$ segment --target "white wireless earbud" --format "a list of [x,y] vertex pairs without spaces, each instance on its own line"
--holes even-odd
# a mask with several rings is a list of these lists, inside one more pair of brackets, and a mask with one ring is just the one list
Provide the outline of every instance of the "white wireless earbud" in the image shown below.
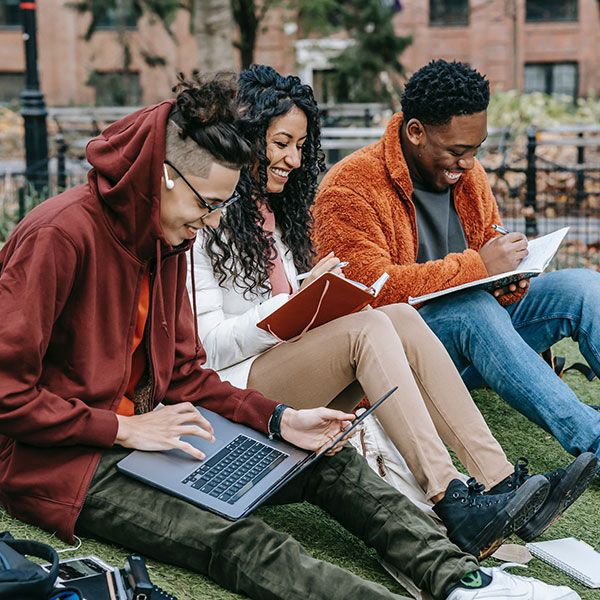
[[174,188],[175,184],[173,180],[169,178],[168,172],[165,164],[163,164],[163,168],[164,174],[165,185],[168,190],[172,190]]

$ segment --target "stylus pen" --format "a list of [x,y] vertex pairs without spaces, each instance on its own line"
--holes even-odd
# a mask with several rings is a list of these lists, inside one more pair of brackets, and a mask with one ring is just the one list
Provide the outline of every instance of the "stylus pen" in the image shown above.
[[507,235],[511,232],[502,226],[496,224],[492,224],[491,227],[494,231],[503,235]]
[[[349,262],[344,261],[340,261],[328,271],[332,271],[338,268],[343,268],[347,266],[348,266]],[[296,279],[298,280],[296,281],[302,281],[308,277],[311,273],[313,271],[309,271],[298,275]]]

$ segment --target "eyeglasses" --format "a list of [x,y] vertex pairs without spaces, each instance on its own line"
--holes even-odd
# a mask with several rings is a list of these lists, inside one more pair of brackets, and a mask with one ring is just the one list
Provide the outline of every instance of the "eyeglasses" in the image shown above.
[[185,183],[194,194],[201,205],[206,208],[209,214],[215,211],[224,209],[230,206],[240,200],[240,195],[236,192],[228,199],[222,202],[215,203],[205,199],[176,167],[169,161],[165,160],[165,164],[171,167]]

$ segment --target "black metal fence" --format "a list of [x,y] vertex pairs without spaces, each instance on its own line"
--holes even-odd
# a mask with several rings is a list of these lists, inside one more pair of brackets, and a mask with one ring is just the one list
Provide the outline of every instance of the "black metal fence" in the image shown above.
[[69,154],[69,149],[61,136],[57,135],[53,143],[49,164],[49,171],[48,184],[39,190],[26,179],[23,165],[4,165],[0,175],[0,246],[6,239],[16,224],[34,207],[47,198],[55,195],[68,188],[85,181],[88,166],[85,160]]
[[555,263],[557,267],[588,267],[600,270],[600,125],[586,126],[564,126],[541,129],[531,128],[523,135],[512,138],[509,131],[505,130],[497,132],[483,150],[481,159],[489,174],[492,187],[505,223],[509,227],[533,237],[567,226],[571,229]]

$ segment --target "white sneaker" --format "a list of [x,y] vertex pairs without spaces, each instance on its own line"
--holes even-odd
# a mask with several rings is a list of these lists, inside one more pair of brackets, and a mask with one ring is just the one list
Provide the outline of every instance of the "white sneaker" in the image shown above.
[[552,586],[530,577],[515,576],[503,570],[510,566],[526,567],[512,563],[507,563],[501,567],[487,568],[481,566],[481,570],[492,577],[492,581],[487,587],[474,589],[457,588],[448,596],[447,600],[504,600],[508,599],[531,600],[581,600],[580,596],[573,590],[565,586]]

